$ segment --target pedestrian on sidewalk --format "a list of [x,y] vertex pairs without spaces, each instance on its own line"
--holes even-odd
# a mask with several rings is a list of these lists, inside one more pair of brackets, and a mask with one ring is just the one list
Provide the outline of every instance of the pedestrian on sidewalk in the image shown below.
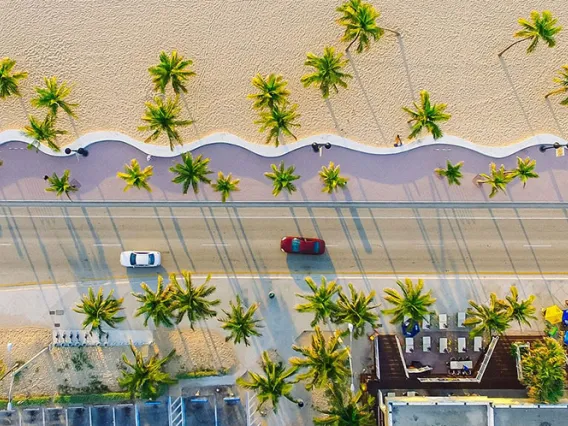
[[394,147],[399,147],[403,145],[400,135],[397,134],[395,138],[395,142]]
[[147,162],[150,162],[152,159],[152,157],[149,153],[146,158]]

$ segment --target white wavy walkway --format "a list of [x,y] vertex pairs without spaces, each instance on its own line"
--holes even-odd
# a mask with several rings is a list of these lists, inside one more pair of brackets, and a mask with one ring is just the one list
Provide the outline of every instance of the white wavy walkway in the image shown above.
[[[516,144],[499,147],[477,145],[458,137],[448,135],[435,141],[431,136],[399,147],[376,147],[362,144],[346,138],[330,134],[315,135],[290,144],[286,144],[278,146],[255,144],[249,142],[229,133],[215,133],[198,140],[177,147],[172,151],[168,147],[144,143],[120,132],[100,131],[83,135],[65,148],[77,149],[101,142],[115,141],[125,143],[147,154],[157,157],[174,157],[203,146],[222,143],[236,145],[263,157],[277,157],[314,143],[330,143],[334,146],[338,146],[365,153],[377,155],[390,155],[410,151],[417,148],[432,145],[447,145],[461,147],[495,158],[503,158],[529,147],[557,142],[566,145],[568,141],[552,134],[540,134],[529,138]],[[0,145],[9,142],[20,141],[26,143],[32,143],[31,139],[18,130],[7,130],[0,133]],[[64,157],[68,155],[63,152],[54,152],[46,146],[41,145],[39,150],[47,155]]]

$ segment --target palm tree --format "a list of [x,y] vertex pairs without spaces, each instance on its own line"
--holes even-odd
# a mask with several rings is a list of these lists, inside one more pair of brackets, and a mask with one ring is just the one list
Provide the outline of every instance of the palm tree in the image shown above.
[[164,101],[162,98],[158,96],[154,98],[154,103],[150,102],[145,102],[146,110],[145,114],[141,119],[149,124],[137,127],[139,131],[153,131],[144,141],[146,143],[157,140],[163,132],[167,135],[169,142],[170,148],[173,152],[175,142],[183,146],[182,140],[177,128],[190,125],[194,122],[190,120],[179,120],[178,117],[181,111],[179,104],[179,98],[168,98]]
[[260,132],[268,131],[266,142],[268,144],[274,141],[276,147],[279,146],[281,136],[284,135],[290,136],[297,140],[297,137],[291,132],[291,127],[300,127],[300,124],[294,122],[301,116],[296,112],[298,105],[294,104],[289,107],[286,105],[281,106],[275,105],[268,111],[264,111],[260,113],[260,119],[255,121],[254,123],[260,125]]
[[327,282],[326,278],[322,275],[321,280],[321,285],[317,286],[311,277],[306,277],[305,281],[313,294],[295,294],[308,302],[294,306],[296,310],[301,313],[314,313],[314,318],[310,325],[314,328],[320,321],[325,324],[334,317],[337,310],[336,302],[333,300],[334,296],[338,295],[341,289],[334,280]]
[[172,310],[173,294],[170,286],[164,288],[162,275],[158,275],[157,287],[155,293],[145,282],[141,283],[142,293],[138,293],[132,292],[132,294],[137,300],[141,304],[136,311],[134,317],[144,316],[144,325],[146,328],[151,318],[156,327],[162,326],[169,327],[173,327],[172,316]]
[[0,98],[4,99],[12,95],[21,96],[18,86],[18,82],[28,77],[28,73],[24,71],[18,72],[13,72],[13,69],[16,64],[16,61],[6,57],[1,59],[0,60]]
[[511,318],[506,305],[504,301],[497,299],[496,293],[490,293],[490,305],[482,305],[478,304],[472,300],[469,301],[470,307],[467,312],[468,316],[463,325],[475,327],[470,332],[471,337],[487,333],[491,335],[502,334],[510,327]]
[[297,190],[296,186],[292,182],[302,177],[298,175],[294,175],[295,166],[290,166],[286,169],[283,161],[282,160],[278,168],[275,164],[271,164],[272,172],[268,172],[264,173],[266,177],[273,181],[273,189],[272,193],[275,197],[279,195],[282,190],[286,190],[291,194]]
[[360,390],[354,394],[346,389],[344,386],[337,386],[329,383],[325,393],[327,397],[328,408],[324,408],[313,407],[319,412],[325,416],[313,418],[314,425],[349,426],[372,426],[377,424],[373,412],[375,399],[370,396],[361,402],[362,394]]
[[491,186],[491,191],[488,198],[492,198],[500,191],[505,192],[507,184],[511,182],[513,178],[513,174],[505,169],[503,164],[498,170],[495,163],[490,163],[490,175],[483,173],[478,175],[482,178],[477,180],[477,184],[487,184]]
[[369,49],[371,40],[378,41],[382,36],[385,30],[395,33],[396,35],[400,35],[397,31],[385,29],[378,26],[376,20],[380,17],[380,13],[370,3],[364,3],[360,0],[349,0],[335,10],[343,14],[338,20],[339,24],[345,27],[345,31],[341,41],[350,42],[346,49],[346,52],[356,41],[360,41],[355,52],[361,53],[365,50]]
[[194,330],[194,323],[200,320],[216,316],[217,312],[211,308],[220,304],[220,299],[210,300],[206,298],[216,291],[215,287],[207,285],[211,279],[211,275],[208,275],[204,283],[196,288],[193,284],[190,271],[180,271],[185,284],[185,289],[180,286],[175,273],[170,274],[170,282],[174,293],[173,298],[174,298],[173,307],[177,312],[176,324],[179,324],[186,315],[190,323],[190,327]]
[[74,185],[70,184],[69,180],[70,172],[69,170],[64,170],[63,174],[60,179],[54,171],[52,176],[47,179],[50,186],[44,190],[50,192],[55,192],[58,197],[64,194],[71,200],[69,193],[72,192],[77,192],[78,188]]
[[310,391],[316,388],[321,388],[325,386],[329,383],[336,384],[342,384],[350,374],[348,366],[349,349],[344,346],[340,337],[339,332],[335,331],[327,342],[319,326],[316,325],[311,340],[311,346],[303,347],[293,344],[292,349],[306,358],[293,357],[289,361],[292,365],[301,369],[306,368],[306,372],[302,373],[297,376],[297,381],[307,380],[306,389]]
[[223,313],[227,316],[218,320],[223,323],[220,327],[230,333],[225,339],[225,341],[233,340],[235,344],[239,344],[242,340],[246,347],[249,346],[249,338],[252,336],[261,336],[257,329],[263,326],[258,324],[262,321],[254,318],[255,314],[259,307],[258,303],[252,304],[246,311],[242,303],[240,296],[237,295],[235,305],[231,300],[230,303],[231,312],[223,311]]
[[517,157],[517,168],[511,171],[511,177],[514,178],[518,177],[523,184],[523,189],[526,185],[528,179],[533,178],[537,178],[540,176],[533,170],[536,166],[536,160],[528,158],[522,159],[521,157]]
[[63,130],[59,130],[55,128],[55,119],[52,115],[48,114],[43,121],[40,121],[33,116],[29,115],[29,125],[25,126],[23,133],[34,141],[28,145],[28,149],[32,149],[34,146],[38,151],[40,144],[44,143],[55,152],[59,152],[60,148],[56,143],[57,136],[67,134],[67,131]]
[[[561,70],[557,73],[560,74],[552,80],[560,86],[559,88],[550,92],[545,95],[545,98],[548,98],[549,96],[568,92],[568,65],[563,65]],[[568,96],[559,103],[562,105],[568,105]]]
[[148,183],[148,181],[153,174],[153,166],[147,166],[142,170],[139,163],[136,159],[132,159],[130,165],[125,164],[125,172],[117,172],[117,177],[123,179],[126,183],[124,190],[124,192],[134,187],[138,189],[145,189],[149,192],[153,191]]
[[377,326],[378,316],[374,311],[379,305],[374,303],[375,291],[373,290],[367,295],[362,291],[358,293],[351,282],[348,285],[350,292],[350,298],[342,292],[339,293],[339,298],[337,304],[337,310],[333,318],[333,322],[337,324],[352,324],[354,329],[353,334],[356,339],[364,334],[366,324],[370,324],[374,328]]
[[190,185],[196,195],[199,191],[198,183],[210,184],[212,182],[206,175],[213,173],[208,166],[210,159],[208,158],[203,158],[202,154],[198,155],[194,160],[192,153],[188,152],[181,155],[182,163],[178,163],[168,169],[173,173],[178,175],[172,180],[173,183],[182,184],[182,190],[183,194],[187,194]]
[[525,300],[519,300],[519,295],[516,286],[512,285],[510,288],[510,295],[506,296],[506,301],[509,311],[509,317],[512,319],[517,321],[520,327],[523,324],[531,327],[530,320],[538,320],[535,315],[536,309],[533,305],[535,299],[535,295],[531,295]]
[[392,315],[391,324],[400,324],[404,322],[406,317],[409,319],[409,328],[411,328],[416,324],[421,322],[421,320],[434,312],[429,308],[437,301],[432,296],[431,290],[424,294],[422,293],[424,285],[423,279],[418,279],[417,283],[415,286],[410,278],[406,278],[404,282],[397,280],[396,282],[402,293],[399,293],[397,290],[390,288],[385,289],[385,300],[393,305],[393,308],[383,310],[383,314]]
[[238,186],[240,179],[233,179],[230,172],[226,177],[221,170],[218,173],[218,178],[216,182],[212,184],[213,190],[221,193],[221,198],[222,202],[226,202],[231,192],[240,190]]
[[160,62],[158,65],[150,67],[148,70],[155,85],[155,90],[164,93],[167,85],[171,82],[173,90],[176,94],[187,93],[187,90],[184,84],[185,84],[189,77],[196,75],[194,72],[188,69],[193,63],[190,59],[185,59],[174,50],[169,57],[165,51],[161,51],[159,58]]
[[305,75],[300,79],[305,88],[313,85],[318,86],[324,99],[328,99],[331,89],[338,93],[338,86],[345,88],[348,86],[345,80],[353,77],[349,74],[342,71],[348,61],[342,59],[344,54],[340,53],[336,55],[333,47],[325,47],[323,56],[320,57],[312,53],[308,53],[304,65],[314,68],[314,72]]
[[92,330],[95,329],[102,333],[102,324],[105,323],[111,328],[115,328],[117,324],[122,322],[127,318],[118,316],[117,315],[122,308],[123,298],[117,299],[113,297],[114,290],[111,290],[107,297],[103,297],[103,288],[100,287],[96,296],[93,291],[92,287],[89,287],[87,295],[83,295],[81,301],[73,310],[86,316],[82,324],[83,328]]
[[288,82],[283,79],[282,75],[270,74],[264,77],[259,72],[252,80],[252,84],[259,92],[255,94],[249,94],[248,98],[254,100],[253,108],[260,110],[267,108],[271,109],[277,106],[285,106],[288,102],[287,98],[290,93],[286,88]]
[[460,179],[464,176],[460,170],[464,163],[462,160],[454,165],[447,159],[447,164],[446,168],[437,168],[434,170],[437,175],[441,177],[446,177],[449,185],[454,185],[460,186],[461,184]]
[[277,413],[280,398],[283,397],[294,403],[298,402],[291,394],[293,387],[293,381],[286,380],[296,373],[297,367],[286,368],[282,362],[275,362],[271,360],[267,351],[262,352],[262,369],[265,375],[263,376],[253,372],[249,372],[250,379],[248,381],[242,377],[237,378],[236,383],[243,388],[255,391],[259,402],[258,411],[262,408],[266,402],[270,401],[274,412]]
[[547,47],[554,47],[556,43],[555,36],[562,28],[561,26],[556,26],[557,22],[557,19],[553,17],[551,12],[546,10],[541,13],[532,10],[530,17],[530,21],[522,18],[517,21],[521,25],[522,29],[515,33],[514,37],[521,39],[513,43],[498,54],[499,58],[508,50],[515,45],[524,41],[531,40],[531,44],[527,48],[527,54],[534,51],[538,44],[539,40],[541,40],[549,46]]
[[339,190],[339,188],[343,188],[347,185],[348,179],[341,176],[340,173],[340,166],[335,164],[330,160],[329,167],[323,166],[319,172],[319,176],[323,183],[323,187],[322,192],[325,192],[329,194]]
[[140,351],[130,341],[130,349],[135,358],[132,363],[125,354],[122,354],[122,362],[132,370],[124,369],[121,370],[121,376],[118,380],[119,386],[129,392],[131,398],[154,399],[159,396],[160,386],[177,383],[167,373],[163,371],[163,366],[170,361],[175,354],[175,348],[165,357],[161,359],[157,353],[145,360]]
[[420,92],[421,104],[414,102],[415,110],[405,107],[402,109],[409,114],[411,118],[407,122],[412,125],[411,132],[408,138],[411,139],[416,137],[424,129],[431,133],[435,140],[440,138],[443,136],[443,132],[437,123],[447,121],[451,118],[451,115],[444,112],[448,105],[442,103],[432,105],[430,102],[430,95],[425,89]]
[[79,104],[66,102],[65,98],[69,96],[71,92],[71,88],[64,82],[58,86],[57,79],[55,76],[50,78],[44,77],[45,88],[40,87],[36,87],[35,90],[38,95],[37,97],[31,100],[32,105],[38,108],[45,107],[47,108],[50,114],[56,116],[59,108],[66,112],[71,117],[76,118],[76,115],[73,110]]

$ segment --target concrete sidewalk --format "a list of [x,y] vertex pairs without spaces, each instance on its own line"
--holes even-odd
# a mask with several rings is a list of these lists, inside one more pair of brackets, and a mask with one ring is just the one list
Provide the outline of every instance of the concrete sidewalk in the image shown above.
[[[440,144],[420,147],[407,152],[389,155],[367,154],[336,146],[323,151],[322,158],[309,147],[300,148],[279,158],[265,158],[238,146],[220,143],[196,148],[193,155],[201,154],[211,159],[210,166],[214,173],[209,176],[214,180],[217,172],[232,173],[234,177],[241,179],[240,191],[232,194],[233,201],[280,201],[429,202],[566,202],[568,198],[568,159],[556,158],[553,149],[541,154],[537,146],[524,149],[516,154],[496,161],[499,166],[502,162],[508,170],[515,167],[517,155],[536,159],[540,178],[530,180],[524,190],[518,179],[510,184],[506,194],[499,194],[489,201],[487,187],[479,188],[472,182],[478,173],[488,173],[491,158],[465,148]],[[25,143],[10,142],[0,146],[0,157],[5,163],[0,169],[0,201],[13,200],[55,200],[54,194],[45,192],[46,184],[42,176],[69,169],[72,177],[78,180],[81,185],[79,192],[71,195],[73,199],[87,201],[217,201],[221,198],[210,187],[202,186],[199,195],[181,193],[181,186],[170,182],[174,176],[168,169],[180,158],[153,158],[148,162],[144,153],[122,142],[101,142],[89,146],[89,157],[55,157],[27,150]],[[262,174],[270,170],[271,163],[278,163],[282,158],[286,165],[295,165],[297,174],[302,177],[297,182],[298,191],[292,195],[281,194],[277,199],[271,195],[271,182]],[[149,182],[153,189],[152,194],[134,189],[123,193],[124,183],[115,176],[134,157],[144,166],[148,164],[154,166],[154,175]],[[331,160],[341,166],[342,174],[350,179],[347,188],[334,195],[323,193],[318,171]],[[435,168],[444,166],[447,159],[453,162],[464,161],[462,185],[449,187],[445,181],[436,177],[433,172]]]

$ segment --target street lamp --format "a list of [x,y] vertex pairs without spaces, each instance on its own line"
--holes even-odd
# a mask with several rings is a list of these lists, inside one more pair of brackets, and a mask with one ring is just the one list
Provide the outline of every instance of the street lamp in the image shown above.
[[[550,149],[557,149],[563,146],[563,145],[558,142],[556,142],[550,145],[541,145],[539,148],[540,152],[544,152]],[[566,146],[568,149],[568,144]]]
[[89,153],[88,152],[86,149],[82,148],[75,150],[69,148],[65,148],[65,153],[68,155],[72,153],[70,152],[74,152],[85,157],[87,157]]
[[350,389],[353,394],[355,392],[354,377],[353,366],[352,357],[351,350],[352,352],[353,337],[353,333],[354,327],[352,323],[348,323],[347,325],[349,330],[350,336],[350,345],[348,354],[349,358],[349,362],[351,375],[351,382]]
[[316,153],[320,152],[319,153],[321,158],[322,155],[323,149],[324,146],[326,149],[330,149],[331,147],[331,143],[328,142],[324,144],[320,144],[316,142],[313,142],[311,146],[312,146],[312,150]]
[[[11,398],[12,388],[14,380],[14,376],[12,371],[11,381],[8,398],[7,409],[8,411],[12,411],[12,407]],[[6,349],[8,354],[8,366],[9,372],[12,367],[11,366],[11,352],[13,347],[12,343],[8,342],[7,345]]]

